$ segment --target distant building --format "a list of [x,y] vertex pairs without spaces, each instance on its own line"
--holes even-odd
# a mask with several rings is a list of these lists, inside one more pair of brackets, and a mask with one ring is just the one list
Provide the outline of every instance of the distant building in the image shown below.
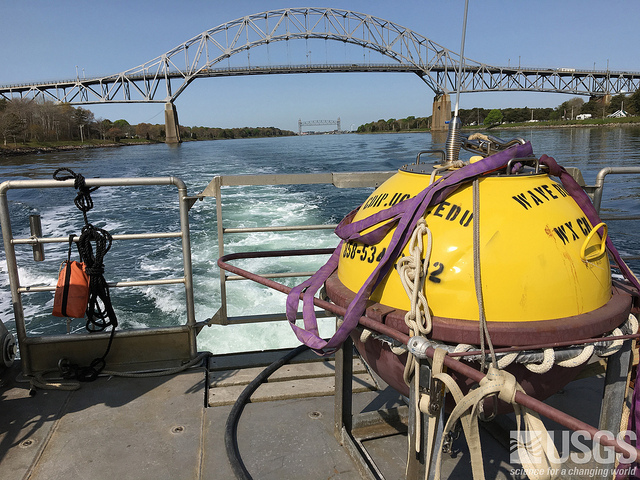
[[577,120],[583,120],[587,119],[592,118],[592,114],[578,114],[576,117]]
[[623,118],[627,117],[628,114],[623,110],[619,110],[607,116],[609,118]]

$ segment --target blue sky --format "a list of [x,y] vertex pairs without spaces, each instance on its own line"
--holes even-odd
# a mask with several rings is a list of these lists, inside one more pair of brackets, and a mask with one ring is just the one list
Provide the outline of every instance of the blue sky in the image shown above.
[[[144,63],[208,29],[246,15],[280,8],[309,6],[338,8],[370,14],[406,27],[455,52],[459,52],[464,0],[437,1],[371,0],[313,2],[238,0],[231,1],[161,0],[96,1],[92,0],[0,0],[0,85],[75,78],[76,71],[89,77],[117,73]],[[341,118],[343,128],[381,119],[431,115],[433,93],[414,73],[280,75],[201,79],[192,83],[176,101],[180,124],[228,127],[269,126],[297,131],[298,119],[308,120]],[[640,71],[640,30],[638,23],[640,4],[635,1],[549,0],[510,1],[504,0],[470,0],[465,57],[488,64],[559,67],[606,69]],[[462,95],[460,108],[543,107],[554,107],[572,97],[556,94],[506,92]],[[138,105],[112,104],[87,107],[99,118],[126,119],[131,123],[164,123],[162,104]],[[307,47],[282,42],[269,51],[273,63],[298,48],[310,48],[311,63],[343,63],[348,54],[322,44]]]

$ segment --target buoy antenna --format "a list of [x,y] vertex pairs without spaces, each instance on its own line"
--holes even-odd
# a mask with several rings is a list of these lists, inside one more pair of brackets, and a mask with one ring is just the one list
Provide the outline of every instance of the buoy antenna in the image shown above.
[[446,159],[447,163],[451,163],[457,160],[461,146],[460,130],[461,128],[461,121],[459,117],[459,102],[464,60],[464,52],[466,33],[468,6],[468,0],[465,0],[465,6],[463,18],[463,23],[458,71],[456,82],[456,97],[454,115],[449,124],[448,136],[446,146]]

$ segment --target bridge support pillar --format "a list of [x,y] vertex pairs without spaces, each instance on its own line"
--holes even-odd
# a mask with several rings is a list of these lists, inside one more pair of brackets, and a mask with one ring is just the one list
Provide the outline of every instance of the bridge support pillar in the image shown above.
[[431,131],[446,131],[448,127],[446,123],[451,120],[451,102],[449,94],[441,94],[434,97],[432,118]]
[[165,105],[165,143],[170,144],[176,144],[181,142],[179,129],[179,125],[177,111],[174,104],[171,102],[167,102]]

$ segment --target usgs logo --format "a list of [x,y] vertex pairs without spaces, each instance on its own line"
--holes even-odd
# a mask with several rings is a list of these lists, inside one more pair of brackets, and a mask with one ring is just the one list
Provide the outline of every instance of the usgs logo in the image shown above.
[[[573,432],[565,431],[558,432],[552,431],[547,432],[527,431],[510,431],[510,461],[512,465],[522,465],[528,468],[543,468],[549,470],[557,470],[556,475],[563,475],[562,464],[568,460],[573,464],[571,468],[575,469],[582,465],[594,462],[600,465],[613,465],[616,461],[620,463],[620,468],[633,464],[638,460],[635,445],[637,437],[633,431],[624,431],[615,436],[611,432],[603,431],[597,432],[592,441],[588,431],[577,431]],[[609,439],[616,439],[625,453],[618,453],[611,447],[601,445],[600,441],[604,438]],[[565,473],[569,474],[568,469]]]

